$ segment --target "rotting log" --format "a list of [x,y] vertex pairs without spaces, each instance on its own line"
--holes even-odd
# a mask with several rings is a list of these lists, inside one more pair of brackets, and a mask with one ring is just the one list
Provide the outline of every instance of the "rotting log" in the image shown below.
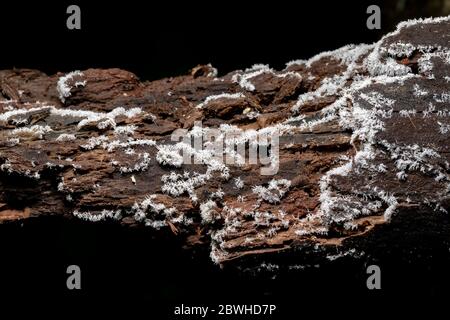
[[[149,82],[141,81],[132,73],[117,69],[95,69],[49,76],[39,71],[22,69],[0,71],[0,223],[57,215],[79,218],[98,223],[111,218],[126,226],[146,225],[149,232],[172,234],[183,239],[187,248],[201,246],[210,248],[212,261],[222,265],[232,265],[249,258],[268,268],[273,257],[289,256],[283,267],[294,268],[319,260],[333,261],[341,256],[362,256],[368,238],[383,239],[385,224],[397,223],[416,232],[443,234],[449,240],[448,218],[450,183],[449,171],[450,147],[450,17],[403,22],[395,30],[373,45],[351,45],[315,56],[308,61],[291,61],[281,72],[260,64],[219,77],[211,65],[196,67],[187,75]],[[206,133],[213,128],[224,135],[232,132],[245,147],[262,131],[279,137],[278,171],[273,175],[260,175],[261,164],[244,163],[218,164],[206,154],[196,150],[190,152],[198,164],[187,164],[180,161],[180,154],[189,148],[182,143],[172,141],[172,133],[184,128],[188,137]],[[433,223],[423,224],[424,219],[432,219]]]

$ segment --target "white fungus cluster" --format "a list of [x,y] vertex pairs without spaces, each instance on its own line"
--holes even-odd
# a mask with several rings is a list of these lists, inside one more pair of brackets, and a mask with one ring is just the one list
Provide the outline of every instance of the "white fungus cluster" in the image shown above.
[[253,193],[258,194],[259,198],[270,203],[278,203],[288,190],[291,184],[290,180],[284,179],[272,179],[269,183],[267,187],[261,186],[254,186],[252,189]]
[[238,99],[245,98],[245,96],[244,94],[239,92],[234,94],[223,93],[216,95],[209,96],[201,103],[196,106],[200,109],[207,105],[212,101],[223,99]]
[[218,219],[217,208],[217,203],[211,200],[208,200],[207,202],[200,204],[200,215],[202,219],[202,223],[207,224],[213,222]]
[[22,138],[43,139],[43,136],[47,133],[54,131],[47,125],[43,126],[39,125],[33,125],[29,127],[23,127],[14,129],[8,133],[10,136]]
[[156,160],[162,165],[167,165],[176,167],[180,167],[183,163],[183,157],[177,149],[176,147],[169,145],[160,145],[162,146],[158,146],[158,151],[156,156]]
[[69,73],[62,77],[60,77],[57,83],[57,92],[58,90],[60,100],[64,103],[66,99],[67,98],[71,96],[71,91],[73,87],[84,87],[86,84],[86,80],[76,81],[72,84],[69,84],[69,82],[73,82],[74,77],[83,77],[84,75],[83,73],[77,70]]
[[119,220],[121,216],[121,210],[115,210],[117,211],[103,209],[100,213],[92,213],[88,211],[82,212],[75,210],[73,211],[73,215],[78,218],[84,220],[88,221],[95,222],[103,221],[107,219],[112,219]]
[[171,207],[167,207],[162,203],[155,202],[157,196],[153,195],[147,196],[141,203],[136,202],[131,209],[132,212],[136,221],[143,222],[147,226],[149,226],[155,229],[159,229],[168,225],[167,223],[188,225],[192,223],[192,219],[186,217],[182,214],[179,214],[175,208]]
[[56,141],[61,142],[65,142],[72,141],[76,140],[76,136],[73,134],[60,134],[56,139]]
[[254,64],[251,68],[247,68],[244,72],[239,72],[233,75],[232,80],[234,83],[238,83],[241,88],[247,91],[253,92],[256,89],[254,85],[251,81],[251,79],[260,75],[265,74],[270,74],[276,77],[282,78],[291,77],[295,77],[301,80],[301,76],[296,72],[289,71],[280,73],[275,72],[274,70],[267,65],[261,64]]

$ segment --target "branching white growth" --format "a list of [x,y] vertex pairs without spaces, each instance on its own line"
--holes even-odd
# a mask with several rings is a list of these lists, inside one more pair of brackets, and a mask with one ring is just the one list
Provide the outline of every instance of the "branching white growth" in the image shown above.
[[124,116],[128,118],[133,118],[143,113],[142,108],[136,108],[126,109],[122,107],[119,107],[107,113],[98,113],[94,112],[92,113],[87,113],[79,110],[71,112],[60,112],[59,109],[51,112],[53,113],[61,115],[63,114],[72,116],[73,117],[78,117],[85,118],[78,123],[78,128],[81,128],[94,122],[100,122],[96,125],[101,129],[109,127],[115,128],[116,126],[115,118],[119,116]]
[[432,103],[429,103],[429,104],[428,108],[423,111],[423,118],[426,118],[431,116],[434,112],[436,108],[435,107]]
[[211,68],[211,71],[207,74],[207,78],[208,77],[216,78],[218,75],[218,71],[217,69],[213,67],[211,63],[208,63],[207,66]]
[[302,78],[302,77],[298,72],[288,71],[286,72],[278,73],[272,72],[272,74],[276,77],[280,78],[293,77],[301,80]]
[[116,126],[114,129],[114,134],[117,135],[133,135],[138,126],[135,125],[127,125],[123,126]]
[[86,85],[86,81],[77,81],[71,86],[68,84],[69,80],[73,82],[73,78],[76,77],[83,77],[84,75],[83,73],[77,70],[69,73],[62,77],[60,77],[57,83],[57,92],[58,90],[60,100],[64,103],[66,98],[70,97],[73,86],[77,87],[81,87]]
[[132,148],[129,148],[125,149],[124,153],[128,155],[132,155],[136,153],[134,149]]
[[238,189],[242,189],[244,186],[244,181],[239,177],[238,177],[234,179],[235,187]]
[[9,136],[29,138],[42,139],[44,134],[53,131],[48,125],[44,126],[38,125],[34,125],[30,127],[28,127],[16,128],[9,132]]
[[[313,220],[312,216],[307,216],[308,219],[307,219],[305,223],[301,223],[297,224],[297,229],[295,230],[295,234],[299,236],[316,235],[325,236],[327,235],[329,230],[328,227],[323,225],[323,220],[321,220],[315,224],[311,224],[309,220]],[[313,218],[318,221],[320,220],[316,217]]]
[[197,105],[197,108],[201,109],[202,108],[212,101],[223,99],[238,99],[245,98],[245,95],[242,93],[238,92],[233,94],[223,93],[216,95],[209,96],[201,103]]
[[260,198],[270,203],[278,203],[288,190],[291,184],[290,180],[284,179],[272,179],[269,183],[268,187],[260,186],[254,186],[252,189],[253,193],[257,194]]
[[351,77],[353,73],[355,65],[352,65],[348,67],[347,71],[340,75],[336,75],[330,78],[326,78],[322,80],[321,85],[317,90],[310,92],[304,93],[299,96],[297,101],[290,110],[295,113],[299,112],[304,105],[309,101],[313,101],[321,97],[333,96],[338,94],[345,86],[347,82]]
[[[302,106],[309,101],[322,97],[338,95],[344,96],[343,90],[347,85],[349,80],[352,79],[357,82],[363,82],[363,80],[358,81],[359,72],[357,60],[358,61],[371,50],[375,51],[375,45],[367,45],[363,44],[358,46],[352,45],[343,47],[334,51],[322,53],[312,58],[308,62],[303,62],[308,66],[317,61],[325,57],[329,57],[338,61],[342,64],[346,64],[347,66],[346,70],[340,74],[335,75],[332,77],[323,79],[321,85],[317,90],[300,95],[296,104],[292,107],[292,111],[295,113],[299,112]],[[295,61],[287,65],[296,64]],[[355,83],[351,87],[356,88]],[[343,100],[338,103],[342,104]],[[366,76],[362,79],[366,80]]]
[[439,182],[444,181],[448,181],[449,179],[447,175],[442,172],[438,172],[440,173],[435,177],[435,181]]
[[210,178],[210,174],[201,174],[194,172],[192,173],[186,172],[183,174],[177,174],[174,172],[172,172],[168,175],[163,175],[161,179],[163,183],[162,187],[162,191],[167,193],[173,196],[179,196],[187,192],[193,202],[197,202],[197,196],[195,193],[195,188],[205,184],[208,179]]
[[448,134],[446,133],[450,132],[450,124],[446,124],[439,122],[438,121],[439,129],[440,133],[443,134]]
[[433,65],[431,61],[431,58],[436,55],[432,54],[423,54],[418,60],[418,69],[420,74],[426,75],[428,79],[434,79],[434,76],[432,72],[433,70]]
[[103,135],[102,136],[94,137],[89,138],[87,144],[81,145],[81,149],[82,148],[86,150],[91,150],[100,145],[109,141],[108,137],[107,137]]
[[270,263],[267,263],[263,262],[263,264],[262,262],[258,268],[260,270],[265,270],[271,272],[277,271],[279,269],[279,265],[274,264]]
[[36,108],[24,109],[15,109],[4,112],[0,114],[0,122],[3,123],[7,123],[10,118],[19,116],[26,115],[30,113],[47,109],[49,109],[49,107],[34,107]]
[[[329,171],[320,181],[321,194],[320,198],[321,204],[319,212],[311,214],[295,226],[297,235],[314,234],[326,234],[331,223],[338,223],[348,230],[357,227],[354,218],[371,214],[384,214],[384,219],[389,220],[398,205],[399,200],[394,195],[373,186],[362,187],[361,191],[352,190],[353,194],[347,195],[340,194],[332,185],[336,175],[360,174],[363,168],[372,173],[392,174],[402,180],[407,179],[407,173],[413,170],[417,170],[435,175],[435,181],[446,182],[448,177],[442,169],[429,160],[440,157],[434,150],[415,146],[396,145],[379,151],[379,144],[386,148],[386,144],[377,140],[377,133],[385,129],[385,119],[392,117],[396,101],[373,91],[360,94],[359,90],[374,84],[384,84],[395,83],[399,85],[412,78],[419,79],[423,76],[414,75],[409,67],[399,63],[394,58],[408,56],[417,50],[423,53],[418,72],[432,78],[432,47],[397,42],[385,49],[381,41],[365,51],[370,55],[364,59],[364,65],[368,70],[371,77],[364,75],[359,76],[357,69],[346,78],[354,81],[349,86],[345,76],[323,80],[317,91],[301,96],[293,111],[300,111],[302,106],[310,100],[330,95],[338,95],[338,102],[324,110],[321,118],[303,122],[302,129],[311,128],[315,125],[337,119],[343,127],[353,131],[351,142],[360,141],[362,145],[353,158],[343,160],[344,164]],[[229,230],[218,230],[212,237],[212,258],[217,261],[226,258],[227,252],[223,248],[223,238],[233,232],[231,227]],[[400,25],[396,31],[383,39],[393,36],[401,29],[419,23],[436,23],[439,19],[409,21]],[[387,156],[391,157],[398,172],[390,172],[392,167],[375,162],[375,157]],[[428,91],[416,85],[411,88],[415,97],[427,96]],[[436,103],[449,103],[449,97],[445,93],[434,96]],[[258,224],[265,225],[265,212],[253,212]],[[400,110],[400,117],[416,116],[416,110],[412,108],[407,110]],[[258,239],[275,234],[278,231],[274,229],[251,238]],[[437,111],[431,104],[423,113],[426,118]],[[448,111],[438,107],[437,115],[441,117],[450,115]],[[259,67],[249,71],[258,74],[271,71],[261,71],[265,67]],[[325,54],[309,60],[309,65],[325,56]],[[253,85],[244,81],[243,86],[251,90]],[[291,119],[290,123],[305,120],[303,115],[298,119]],[[441,129],[447,133],[448,127],[439,122]],[[240,81],[244,78],[243,75],[236,75],[235,80]],[[263,193],[263,188],[256,188],[257,193]],[[237,217],[227,217],[230,223]],[[227,214],[232,211],[224,208],[223,212]],[[299,64],[307,64],[307,61],[300,61]],[[346,60],[347,65],[353,62]]]
[[[334,196],[330,186],[331,181],[333,176],[337,175],[342,176],[347,176],[352,169],[353,163],[350,161],[345,164],[339,167],[329,170],[326,174],[322,176],[319,183],[321,194],[320,192],[319,200],[321,204],[320,209],[318,216],[320,217],[324,217],[324,222],[329,223],[337,220],[333,219],[334,215],[334,210],[340,199],[339,195]],[[306,218],[310,220],[312,216]],[[296,234],[303,235],[298,233]]]
[[[136,139],[129,138],[127,142],[123,142],[119,140],[112,140],[111,142],[107,136],[100,136],[98,137],[93,137],[88,140],[87,144],[81,145],[82,148],[86,150],[91,150],[97,147],[101,147],[109,152],[113,152],[115,149],[120,148],[124,149],[124,153],[128,155],[135,155],[136,153],[131,147],[138,146],[156,146],[156,142],[154,140],[146,139]],[[137,154],[137,161],[134,165],[130,166],[120,166],[120,163],[116,160],[112,160],[111,163],[114,166],[119,166],[120,173],[128,173],[138,171],[143,171],[147,170],[151,162],[150,161],[151,159],[148,152],[138,153]]]
[[440,156],[436,151],[429,148],[421,147],[417,144],[413,145],[406,145],[404,146],[391,144],[384,140],[379,142],[387,149],[390,154],[391,159],[393,159],[398,170],[401,171],[419,171],[425,173],[432,172],[434,168],[432,166],[430,167],[428,159],[435,158],[439,158]]
[[[431,162],[430,159],[438,159],[442,157],[434,150],[416,145],[397,145],[391,144],[386,141],[381,141],[381,143],[388,151],[392,159],[395,160],[395,164],[398,170],[397,177],[401,180],[406,179],[406,171],[418,171],[428,175],[435,175],[435,181],[439,182],[448,180],[447,176],[440,166]],[[379,195],[388,206],[385,212],[385,218],[389,219],[397,205],[397,200],[391,196],[379,192]]]
[[160,204],[153,202],[157,195],[150,195],[145,198],[141,203],[134,203],[133,209],[135,212],[134,216],[137,221],[142,221],[147,217],[147,213],[155,213],[157,214],[162,213],[166,217],[170,217],[176,212],[176,208],[166,208],[165,204]]
[[415,109],[403,109],[399,111],[399,115],[402,117],[408,117],[415,116],[417,112]]
[[260,115],[261,114],[257,111],[252,111],[245,113],[246,117],[251,120],[258,118]]
[[377,117],[377,110],[373,109],[368,109],[362,108],[359,104],[355,103],[350,114],[349,115],[347,110],[341,110],[340,115],[340,123],[342,127],[346,128],[350,128],[354,130],[350,140],[353,142],[359,140],[364,141],[370,144],[374,142],[375,136],[377,132],[384,130],[384,125],[382,121]]
[[121,173],[127,173],[134,172],[143,171],[147,170],[150,164],[151,160],[150,155],[146,152],[142,153],[138,153],[138,161],[131,167],[121,166],[119,169]]
[[36,180],[40,179],[40,173],[38,171],[32,172],[32,171],[28,169],[21,173],[25,176],[29,178],[35,179]]
[[[208,180],[212,178],[215,172],[219,173],[222,179],[228,179],[230,175],[230,169],[225,165],[219,155],[212,149],[207,147],[200,150],[191,146],[190,143],[181,142],[170,146],[159,146],[160,151],[159,156],[159,162],[163,164],[181,165],[183,158],[176,152],[181,151],[184,157],[189,159],[194,158],[194,163],[207,165],[207,171],[203,174],[194,173],[191,177],[188,173],[183,175],[173,173],[162,177],[163,184],[162,191],[174,196],[178,196],[184,193],[188,193],[195,202],[197,198],[193,189],[205,184]],[[235,126],[225,125],[220,126],[220,136],[216,139],[220,141],[225,140],[225,148],[222,152],[228,156],[234,156],[234,165],[240,165],[242,160],[239,154],[233,152],[236,145],[244,145],[247,143],[260,145],[264,142],[258,140],[258,135],[271,136],[275,134],[281,135],[290,131],[296,127],[283,124],[279,124],[272,127],[268,127],[260,130],[242,130]],[[194,127],[190,132],[186,133],[186,137],[191,138],[202,136],[207,136],[209,128],[204,128]],[[274,163],[277,157],[277,153],[270,153],[271,163]],[[265,141],[265,145],[269,146],[271,142]],[[205,141],[203,147],[207,145]],[[169,158],[165,157],[169,154]],[[232,136],[232,138],[227,137]]]
[[289,124],[294,122],[298,122],[303,120],[307,117],[306,116],[301,114],[301,115],[294,116],[290,117],[282,123],[286,124]]
[[274,214],[266,211],[254,211],[253,213],[254,221],[255,219],[254,224],[256,226],[262,226],[269,227],[273,224],[271,222],[278,219],[277,218]]
[[[346,228],[353,228],[351,221],[358,216],[370,214],[379,211],[382,204],[378,201],[366,202],[354,197],[352,198],[334,192],[331,183],[334,176],[346,176],[352,171],[358,172],[362,167],[379,172],[386,172],[386,166],[382,164],[375,166],[369,161],[375,157],[373,146],[377,132],[384,130],[384,123],[382,119],[391,117],[395,100],[387,98],[377,92],[358,93],[359,90],[375,82],[377,78],[373,78],[371,81],[363,80],[352,84],[343,94],[336,104],[331,106],[324,112],[338,117],[340,125],[353,131],[351,142],[358,140],[363,142],[362,148],[357,152],[353,158],[342,165],[327,172],[321,179],[319,184],[321,192],[319,199],[321,204],[319,212],[310,214],[301,224],[296,233],[302,235],[322,233],[326,233],[329,225],[333,223],[341,224]],[[387,83],[385,76],[377,77],[381,83]],[[347,99],[353,101],[351,110],[345,102]],[[389,216],[396,207],[392,206],[385,216]],[[405,79],[397,77],[395,81],[402,81]],[[360,99],[361,103],[355,100]]]
[[136,202],[131,209],[132,214],[134,214],[135,221],[144,222],[146,226],[149,226],[159,230],[162,227],[167,226],[169,222],[173,224],[179,224],[188,225],[192,223],[192,219],[187,218],[182,214],[178,214],[177,210],[173,207],[167,208],[164,204],[155,202],[157,195],[150,195],[145,198],[142,202],[138,203]]
[[358,253],[354,248],[352,249],[332,255],[327,255],[326,257],[329,261],[333,261],[341,258],[349,256],[354,257],[358,257],[364,255],[364,252],[360,252]]
[[396,198],[392,195],[382,190],[380,192],[375,186],[375,191],[378,191],[378,195],[388,206],[385,211],[384,213],[384,217],[386,221],[389,221],[392,215],[395,211],[398,205],[398,202]]
[[441,103],[450,103],[450,93],[441,93],[440,95],[438,94],[434,94],[433,97],[436,102]]
[[[66,117],[81,118],[81,120],[78,124],[78,128],[81,128],[95,122],[100,129],[105,129],[109,127],[116,128],[115,117],[122,116],[129,118],[133,118],[143,113],[143,111],[139,108],[126,109],[122,107],[116,108],[110,112],[106,113],[82,110],[60,109],[50,106],[44,106],[27,109],[21,109],[11,110],[0,114],[0,123],[7,123],[12,118],[23,116],[38,111],[50,111],[51,115],[54,116]],[[125,133],[130,134],[137,128],[132,125],[129,126],[121,127],[114,133]]]
[[310,68],[312,64],[324,58],[331,58],[336,60],[343,64],[349,65],[350,64],[357,61],[362,55],[366,54],[373,49],[374,45],[360,44],[358,45],[350,44],[332,51],[322,52],[314,56],[308,60],[295,60],[287,63],[286,66],[299,65],[303,64],[307,67]]
[[297,132],[298,131],[298,127],[288,124],[280,123],[273,126],[266,127],[259,130],[255,130],[251,129],[247,130],[243,130],[238,127],[231,125],[226,124],[222,124],[219,128],[223,135],[218,138],[225,138],[225,145],[237,145],[242,144],[249,143],[253,145],[262,145],[263,143],[259,137],[269,137],[276,134],[280,136]]
[[391,56],[396,57],[407,57],[411,56],[414,51],[415,49],[416,51],[416,47],[410,43],[397,42],[389,45],[387,51]]
[[66,142],[76,140],[76,136],[73,134],[60,134],[56,139],[56,141],[61,142]]
[[48,109],[49,111],[50,109],[51,115],[63,117],[84,118],[93,118],[98,117],[103,114],[98,112],[86,110],[61,109],[53,106],[44,106],[46,107],[38,108],[38,110]]
[[421,89],[419,85],[417,84],[416,83],[413,87],[413,92],[414,96],[418,97],[425,96],[429,93],[425,90]]
[[208,224],[213,222],[219,218],[219,216],[217,210],[217,205],[214,201],[210,200],[206,201],[208,202],[202,203],[200,205],[200,214],[202,219],[202,223],[204,224]]
[[[403,195],[394,195],[375,187],[379,179],[358,186],[342,185],[350,190],[341,192],[336,188],[337,176],[372,174],[378,178],[396,176],[401,180],[406,180],[411,171],[420,171],[433,178],[437,182],[448,185],[449,178],[437,151],[420,146],[380,141],[378,133],[385,129],[386,119],[392,117],[396,101],[375,91],[361,90],[374,84],[381,85],[391,83],[401,84],[411,78],[423,79],[423,75],[432,77],[434,58],[442,52],[442,48],[434,48],[396,41],[387,47],[384,40],[394,35],[401,29],[423,20],[400,25],[395,32],[388,35],[374,45],[347,46],[332,52],[323,53],[305,61],[295,61],[287,65],[303,64],[307,67],[324,58],[346,66],[340,74],[322,80],[315,91],[300,95],[292,110],[299,113],[308,102],[327,97],[335,97],[336,101],[318,113],[318,117],[308,119],[302,114],[279,124],[259,130],[243,130],[235,126],[221,125],[218,132],[231,146],[226,145],[223,155],[228,155],[235,160],[235,166],[245,162],[234,149],[235,144],[260,146],[257,138],[259,133],[286,135],[312,129],[321,124],[337,121],[341,127],[352,132],[351,141],[356,150],[356,155],[340,159],[338,167],[330,170],[320,179],[320,209],[301,219],[294,217],[290,214],[265,211],[263,201],[273,204],[277,204],[290,188],[291,182],[285,179],[272,179],[267,186],[253,186],[252,191],[259,197],[252,209],[241,194],[237,196],[237,202],[224,203],[223,209],[218,209],[217,204],[224,195],[220,188],[215,192],[209,191],[209,198],[200,204],[200,214],[203,223],[210,223],[222,217],[225,223],[218,224],[220,229],[211,231],[211,258],[218,263],[227,257],[227,239],[242,235],[243,229],[253,217],[255,229],[245,240],[249,243],[268,240],[289,227],[300,236],[311,234],[323,235],[327,233],[330,225],[335,223],[349,230],[357,228],[356,217],[375,214],[384,214],[385,219],[389,220]],[[73,110],[62,110],[45,106],[36,109],[50,109],[52,115],[80,118],[78,126],[93,125],[102,130],[114,128],[114,134],[90,138],[82,147],[87,151],[98,147],[113,152],[119,149],[125,159],[133,158],[132,164],[111,160],[111,164],[120,168],[123,173],[149,169],[150,153],[145,146],[157,149],[156,160],[159,164],[181,167],[185,155],[206,166],[206,171],[185,173],[172,172],[161,177],[162,191],[176,197],[187,193],[193,202],[199,201],[195,190],[217,176],[227,180],[230,176],[230,168],[218,160],[212,150],[203,148],[212,145],[202,141],[202,150],[198,150],[183,142],[170,145],[160,145],[152,140],[136,140],[131,137],[138,128],[134,125],[116,126],[117,115],[134,117],[142,112],[138,107],[132,111],[119,108],[107,113]],[[156,201],[157,195],[152,195],[134,205],[130,211],[137,220],[157,229],[176,224],[188,224],[193,222],[172,208]],[[234,75],[232,80],[246,90],[253,91],[256,87],[250,80],[266,72],[277,77],[301,77],[297,72],[278,73],[265,65],[257,65]],[[450,112],[441,105],[450,103],[450,94],[445,92],[433,95],[434,101],[423,113],[424,117],[439,116],[450,116]],[[105,210],[99,213],[73,212],[77,217],[92,221],[97,221],[118,216],[126,211],[111,211]],[[413,75],[410,68],[398,62],[396,58],[407,57],[417,50],[423,53],[418,63],[420,75]],[[21,116],[26,115],[30,110],[10,110],[0,115],[0,122],[26,124]],[[244,93],[211,95],[196,107],[201,108],[218,99],[245,99]],[[70,96],[73,75],[58,84],[62,101]],[[428,88],[413,84],[409,90],[416,98],[428,95]],[[410,105],[411,109],[399,110],[400,117],[415,117],[417,105]],[[186,136],[192,137],[204,135],[211,129],[194,127]],[[450,125],[441,119],[438,123],[440,132],[446,135],[450,130]],[[56,141],[70,141],[75,139],[75,135],[61,134]],[[234,188],[243,189],[244,183],[240,177],[234,179]],[[250,118],[258,117],[258,113],[249,109],[242,113]],[[12,170],[8,160],[1,166],[1,170]],[[66,192],[67,188],[62,180],[57,190]],[[226,137],[229,132],[237,133],[231,138]],[[217,72],[213,70],[208,76],[215,77]],[[130,178],[135,185],[136,178],[132,174]],[[389,163],[380,163],[388,157]],[[269,141],[261,145],[271,146]],[[330,256],[331,261],[339,256]],[[428,20],[432,24],[438,20]]]
[[242,88],[249,91],[255,91],[255,86],[248,80],[250,79],[264,73],[269,72],[273,72],[273,70],[267,65],[259,64],[255,64],[250,68],[245,70],[244,74],[240,74],[238,73],[234,75],[233,74],[232,81],[239,84],[241,88]]
[[113,119],[107,119],[102,121],[97,124],[97,127],[102,130],[109,128],[115,128],[116,124]]
[[112,140],[111,142],[107,136],[102,135],[97,137],[92,137],[88,139],[87,144],[81,145],[82,148],[86,150],[91,150],[99,146],[108,151],[111,152],[118,148],[127,149],[134,146],[156,146],[156,141],[149,139],[136,139],[129,138],[127,142],[123,142],[120,140]]
[[24,118],[22,119],[12,119],[11,122],[13,125],[19,126],[22,125],[27,125],[29,123],[28,119]]
[[65,191],[66,189],[64,182],[64,177],[61,177],[61,181],[59,183],[57,187],[57,190],[61,192]]
[[104,128],[109,127],[107,126],[115,127],[115,117],[122,116],[129,118],[133,118],[143,113],[142,108],[134,108],[126,109],[122,107],[118,107],[107,113],[82,110],[60,109],[53,106],[44,106],[42,107],[27,109],[21,109],[7,112],[0,115],[0,121],[5,122],[11,117],[19,115],[25,115],[33,111],[46,110],[50,111],[51,115],[55,116],[66,117],[79,118],[83,119],[78,124],[78,128],[81,128],[89,124],[96,123],[99,127]]
[[389,57],[385,57],[383,62],[381,61],[378,50],[374,50],[368,57],[365,61],[366,67],[372,76],[377,76],[384,75],[392,77],[401,76],[411,73],[412,71],[410,67],[400,64],[393,58]]
[[406,180],[406,179],[408,175],[404,172],[406,171],[398,171],[396,175],[399,180]]
[[238,83],[241,88],[248,91],[255,91],[255,86],[250,80],[250,79],[265,73],[269,73],[276,77],[282,78],[291,77],[295,77],[301,79],[301,75],[299,73],[291,71],[280,73],[275,72],[274,70],[267,65],[261,64],[254,64],[251,68],[247,68],[243,73],[237,73],[233,75],[232,80],[234,83]]
[[77,210],[73,211],[73,215],[78,218],[84,220],[94,222],[102,221],[108,219],[108,218],[118,220],[121,218],[121,210],[111,211],[113,210],[105,210],[107,209],[103,210],[99,213],[92,213],[88,211],[86,212],[80,212]]
[[161,145],[157,147],[158,149],[157,156],[156,154],[156,159],[159,163],[163,165],[167,165],[176,167],[180,167],[183,163],[183,157],[178,150],[176,146],[170,145]]
[[[364,63],[372,76],[380,75],[399,76],[411,73],[411,69],[408,67],[397,63],[393,57],[409,57],[416,49],[423,53],[424,53],[419,60],[419,72],[427,74],[427,70],[430,66],[425,66],[425,60],[429,60],[430,51],[435,49],[429,46],[415,45],[408,43],[397,42],[392,44],[386,49],[383,45],[388,38],[398,35],[403,29],[419,24],[423,24],[438,23],[450,20],[449,16],[446,17],[409,20],[401,23],[397,25],[397,29],[393,32],[386,35],[379,41],[375,44],[374,48],[367,58]],[[431,74],[427,75],[432,78]],[[423,58],[422,63],[420,60]]]
[[[221,261],[227,257],[227,253],[223,250],[222,250],[213,242],[211,245],[211,249],[210,256],[211,260],[216,264],[219,264],[220,262]],[[217,231],[214,231],[211,236],[214,236],[215,233],[217,233]]]
[[[387,98],[378,92],[371,92],[367,94],[363,93],[360,94],[360,97],[365,100],[369,103],[375,108],[378,109],[382,109],[386,107],[392,107],[393,105],[396,101],[392,99]],[[380,112],[384,110],[376,110]]]
[[210,194],[210,199],[222,199],[225,194],[221,188],[218,189],[218,190]]
[[122,148],[127,149],[131,147],[138,146],[156,146],[156,142],[154,140],[148,139],[135,139],[129,138],[127,142],[122,142],[118,140],[114,140],[101,146],[109,152],[113,151],[117,148]]

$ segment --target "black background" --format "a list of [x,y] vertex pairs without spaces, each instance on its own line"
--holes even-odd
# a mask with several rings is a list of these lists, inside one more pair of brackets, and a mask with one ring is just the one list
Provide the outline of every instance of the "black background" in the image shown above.
[[[6,307],[13,307],[16,313],[40,310],[49,315],[60,307],[65,308],[62,318],[77,310],[84,312],[93,307],[103,312],[120,310],[143,311],[146,319],[162,319],[168,317],[176,303],[191,303],[198,305],[212,303],[277,303],[285,319],[301,319],[307,316],[365,317],[393,306],[400,312],[431,308],[430,302],[445,299],[450,279],[446,269],[450,264],[438,243],[444,243],[438,238],[417,239],[414,235],[396,234],[396,249],[388,250],[385,244],[379,244],[377,263],[384,267],[383,290],[369,293],[365,285],[365,264],[358,265],[347,259],[332,268],[324,268],[303,273],[296,278],[281,279],[241,277],[227,270],[221,270],[210,262],[207,252],[188,252],[182,249],[182,241],[174,237],[156,236],[144,228],[130,230],[114,224],[91,224],[76,220],[66,221],[56,218],[38,220],[20,222],[0,227],[0,320]],[[309,57],[324,50],[332,50],[349,43],[372,43],[394,28],[396,23],[405,19],[439,14],[441,8],[430,5],[430,1],[291,1],[256,2],[233,1],[185,2],[126,1],[114,3],[107,1],[72,1],[1,2],[0,7],[0,69],[21,68],[35,68],[50,74],[60,71],[67,72],[77,69],[118,67],[132,71],[145,81],[182,74],[198,64],[212,63],[222,74],[258,63],[267,63],[279,70],[290,60]],[[66,289],[66,267],[71,264],[81,265],[82,273],[82,290],[75,292]],[[382,30],[366,29],[366,9],[369,4],[378,4],[382,11]],[[69,4],[78,4],[81,8],[82,29],[69,31],[66,27],[66,9]],[[396,225],[388,227],[395,235]]]
[[[134,72],[142,79],[149,80],[178,75],[199,64],[212,63],[223,74],[236,69],[246,68],[255,63],[267,63],[278,69],[283,68],[285,63],[293,59],[306,58],[325,50],[331,50],[350,43],[371,43],[378,40],[385,33],[393,30],[396,23],[408,18],[436,15],[442,10],[430,5],[430,1],[405,0],[395,1],[296,1],[288,0],[266,1],[207,1],[203,2],[147,1],[128,0],[119,2],[105,1],[1,1],[0,24],[2,34],[0,68],[36,68],[51,74],[60,71],[68,72],[77,69],[119,67]],[[370,30],[366,28],[366,9],[369,4],[378,4],[382,9],[382,30]],[[66,6],[76,3],[81,7],[82,30],[70,30],[66,29]]]

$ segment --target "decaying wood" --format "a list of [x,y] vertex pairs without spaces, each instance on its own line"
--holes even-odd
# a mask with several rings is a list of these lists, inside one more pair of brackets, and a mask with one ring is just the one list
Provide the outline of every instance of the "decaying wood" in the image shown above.
[[[94,69],[50,76],[35,70],[0,70],[0,219],[2,223],[51,215],[76,216],[90,221],[113,219],[124,225],[148,225],[148,232],[161,232],[185,239],[186,247],[201,246],[210,247],[212,260],[218,264],[236,263],[249,257],[268,259],[275,253],[286,252],[294,256],[308,255],[333,260],[341,256],[361,254],[348,245],[364,241],[368,235],[375,236],[382,226],[396,219],[403,219],[408,228],[422,230],[425,226],[413,223],[416,215],[402,213],[414,211],[448,220],[450,183],[449,170],[450,148],[450,18],[404,22],[396,30],[373,45],[348,46],[332,52],[323,53],[307,61],[293,61],[281,72],[260,64],[219,77],[212,66],[198,66],[188,75],[142,83],[133,73],[117,69]],[[157,156],[173,156],[183,146],[172,147],[171,134],[177,129],[187,129],[192,136],[199,120],[203,129],[218,128],[224,133],[234,129],[245,144],[250,144],[254,133],[264,129],[280,135],[279,170],[275,175],[260,175],[260,164],[227,165],[216,167],[206,158],[202,164],[181,164],[161,161]]]

